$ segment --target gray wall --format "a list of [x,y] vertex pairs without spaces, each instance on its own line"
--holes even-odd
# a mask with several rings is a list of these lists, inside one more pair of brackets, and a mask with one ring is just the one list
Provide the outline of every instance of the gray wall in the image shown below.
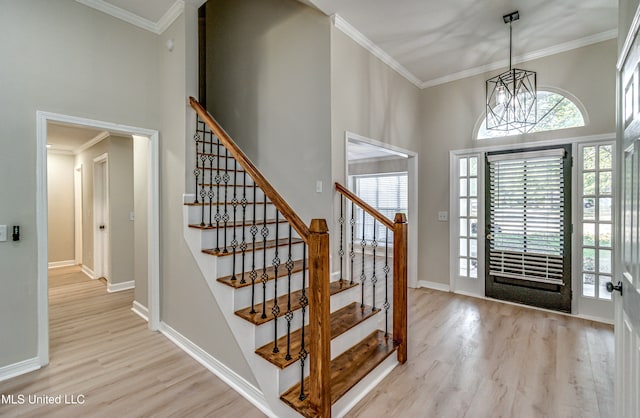
[[[283,196],[307,223],[313,218],[331,218],[331,171],[332,161],[331,148],[330,21],[327,16],[294,0],[209,0],[207,4],[207,108]],[[315,184],[319,179],[324,185],[323,193],[315,193]]]
[[[0,198],[0,223],[22,226],[22,241],[0,243],[0,264],[5,267],[0,274],[0,367],[35,357],[37,353],[37,287],[35,218],[36,162],[36,109],[152,129],[160,130],[160,211],[162,320],[187,337],[249,381],[254,379],[183,239],[182,197],[185,181],[185,134],[192,134],[194,124],[186,118],[193,113],[186,107],[186,95],[197,93],[197,12],[188,4],[186,16],[182,16],[160,37],[71,0],[32,0],[19,2],[0,0],[3,8],[0,18],[0,53],[6,58],[0,68],[3,92],[0,97],[0,147],[3,156],[0,166],[0,191],[11,199]],[[166,50],[165,43],[170,38],[175,38],[176,47],[172,53]],[[91,184],[87,174],[88,164],[85,168],[84,184]]]
[[375,160],[359,161],[358,160],[349,162],[348,171],[348,175],[362,175],[384,173],[391,173],[404,172],[408,171],[408,162],[406,158],[398,157],[400,158],[388,158]]
[[420,177],[425,180],[421,186],[420,204],[421,210],[419,267],[420,279],[445,284],[449,284],[449,264],[441,261],[449,259],[449,223],[437,221],[437,212],[449,209],[449,151],[501,144],[509,144],[546,139],[564,138],[615,132],[615,76],[616,40],[611,40],[525,63],[518,67],[537,71],[539,89],[548,86],[562,89],[574,95],[586,108],[590,121],[585,127],[538,133],[514,139],[490,139],[477,141],[474,136],[474,128],[484,112],[484,81],[499,72],[480,75],[426,89],[421,94],[421,112],[423,140],[420,152]]
[[640,3],[640,0],[618,0],[618,15],[619,19],[618,24],[618,51],[621,51],[623,45],[625,41],[635,15],[636,10]]
[[30,0],[26,1],[2,1],[0,49],[4,64],[0,66],[0,78],[3,82],[0,103],[0,147],[3,156],[0,166],[0,189],[6,198],[0,199],[0,223],[22,226],[22,239],[18,242],[0,243],[0,265],[5,266],[0,274],[0,326],[3,342],[0,346],[0,367],[37,356],[36,300],[37,268],[34,262],[36,251],[36,215],[35,211],[36,169],[36,110],[41,110],[147,127],[156,126],[158,120],[155,108],[157,103],[157,36],[70,0]]
[[74,155],[60,154],[49,151],[47,157],[48,205],[48,227],[49,247],[48,262],[55,262],[75,260],[74,209]]

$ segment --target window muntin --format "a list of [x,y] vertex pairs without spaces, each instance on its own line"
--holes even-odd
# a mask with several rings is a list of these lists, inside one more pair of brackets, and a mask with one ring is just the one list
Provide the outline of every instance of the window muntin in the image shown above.
[[478,245],[478,240],[477,236],[478,228],[478,156],[471,156],[458,158],[457,176],[458,180],[458,197],[459,201],[457,219],[459,224],[458,237],[458,275],[461,277],[474,278],[478,278],[478,257],[477,253]]
[[[529,131],[530,133],[563,129],[567,128],[584,126],[585,124],[583,115],[575,103],[565,96],[555,92],[541,90],[537,92],[537,109],[538,121],[534,127]],[[503,137],[522,134],[519,130],[502,131],[486,129],[486,117],[482,122],[476,139],[486,139]]]
[[606,289],[606,283],[612,280],[613,250],[614,237],[613,218],[613,206],[612,192],[614,188],[613,179],[613,169],[614,147],[612,143],[580,146],[579,175],[579,188],[580,216],[582,235],[580,255],[582,275],[581,279],[582,287],[581,294],[585,297],[603,300],[611,300],[611,295]]

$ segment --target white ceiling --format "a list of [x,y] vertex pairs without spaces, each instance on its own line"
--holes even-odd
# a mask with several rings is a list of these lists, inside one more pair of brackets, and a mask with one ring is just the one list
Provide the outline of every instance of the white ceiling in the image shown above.
[[[617,37],[617,0],[304,0],[298,1],[314,6],[327,15],[339,15],[335,18],[336,26],[365,46],[415,84],[423,88],[502,68],[508,65],[509,29],[502,19],[502,15],[518,10],[521,19],[513,24],[514,33],[513,52],[515,63],[556,53]],[[160,34],[182,11],[184,0],[76,0],[82,3]]]
[[108,132],[79,126],[50,122],[47,125],[47,144],[50,145],[50,149],[57,151],[62,151],[71,153],[75,152],[86,144],[95,140],[108,136]]

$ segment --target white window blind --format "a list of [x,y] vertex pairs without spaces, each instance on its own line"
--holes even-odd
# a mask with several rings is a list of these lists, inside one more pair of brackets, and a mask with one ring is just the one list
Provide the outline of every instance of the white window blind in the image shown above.
[[[383,174],[362,176],[355,176],[355,190],[357,195],[388,218],[393,220],[397,212],[407,213],[408,205],[408,176],[406,172],[402,173]],[[365,239],[369,241],[373,240],[374,222],[373,218],[368,215],[365,217],[364,224]],[[383,245],[385,236],[385,227],[377,221],[376,238],[380,245]],[[362,219],[362,213],[358,210],[356,213],[356,235],[360,238],[363,230]],[[391,241],[388,245],[392,245]]]
[[564,172],[563,165],[564,149],[493,155],[488,157],[490,181],[490,252],[489,261],[490,275],[563,285],[564,227],[565,220],[564,201]]

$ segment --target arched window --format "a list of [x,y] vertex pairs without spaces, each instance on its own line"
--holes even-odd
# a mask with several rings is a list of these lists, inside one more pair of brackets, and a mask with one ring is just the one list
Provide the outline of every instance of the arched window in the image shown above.
[[[559,93],[543,90],[537,91],[537,112],[538,122],[529,132],[529,133],[555,130],[574,127],[580,127],[585,125],[584,116],[576,104],[569,98]],[[502,131],[486,129],[486,117],[480,125],[478,132],[477,139],[485,139],[503,137],[522,134],[517,130]]]

